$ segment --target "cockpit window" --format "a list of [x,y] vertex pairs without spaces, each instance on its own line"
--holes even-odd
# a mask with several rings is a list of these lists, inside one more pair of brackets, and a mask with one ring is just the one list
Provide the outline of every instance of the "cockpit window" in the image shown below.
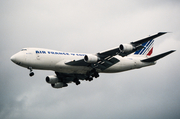
[[20,51],[27,51],[27,49],[23,49]]

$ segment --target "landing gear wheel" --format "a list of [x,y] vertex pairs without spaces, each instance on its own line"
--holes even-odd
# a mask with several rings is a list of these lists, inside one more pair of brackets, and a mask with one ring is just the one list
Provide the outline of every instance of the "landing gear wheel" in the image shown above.
[[94,79],[91,77],[90,77],[86,80],[91,81]]
[[98,78],[99,76],[98,72],[95,72],[94,75],[95,78]]
[[30,72],[29,76],[31,77],[34,76],[34,72]]
[[32,72],[32,67],[28,67],[28,68],[30,71],[29,75],[30,77],[34,76],[34,72]]
[[78,85],[80,84],[80,81],[77,81],[75,82],[77,86]]
[[63,87],[67,87],[68,86],[65,82],[63,86]]
[[80,82],[76,77],[73,82],[77,85],[81,84],[80,83]]
[[92,69],[89,73],[88,71],[86,75],[91,76],[97,78],[99,77],[99,73],[95,70],[97,69]]

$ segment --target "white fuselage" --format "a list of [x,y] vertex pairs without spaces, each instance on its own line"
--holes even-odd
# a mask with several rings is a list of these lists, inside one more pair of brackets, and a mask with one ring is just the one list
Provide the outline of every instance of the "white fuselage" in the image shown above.
[[[53,50],[46,49],[40,48],[25,48],[11,57],[11,60],[15,63],[25,68],[32,67],[32,69],[49,70],[51,70],[57,72],[72,74],[85,74],[92,69],[91,67],[83,66],[74,66],[66,65],[65,63],[70,61],[83,59],[85,55],[84,53],[80,53],[64,52]],[[141,60],[147,58],[144,56],[139,56],[131,55],[127,57],[122,57],[118,55],[114,56],[114,57],[120,60],[119,62],[104,70],[97,70],[98,72],[103,73],[113,73],[125,71],[129,70],[143,67],[156,64],[154,62],[149,63],[141,62]]]

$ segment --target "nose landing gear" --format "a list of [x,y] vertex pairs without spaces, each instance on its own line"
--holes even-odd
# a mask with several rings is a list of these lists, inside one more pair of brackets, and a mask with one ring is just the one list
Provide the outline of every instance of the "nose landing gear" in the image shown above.
[[30,71],[29,75],[30,77],[34,76],[34,72],[32,72],[32,67],[28,67],[28,68]]

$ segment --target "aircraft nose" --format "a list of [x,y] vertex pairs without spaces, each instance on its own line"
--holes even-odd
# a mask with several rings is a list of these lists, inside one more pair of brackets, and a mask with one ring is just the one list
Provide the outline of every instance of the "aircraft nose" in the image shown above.
[[20,64],[23,62],[23,58],[21,53],[17,53],[15,54],[12,56],[11,56],[10,60],[11,58],[11,61],[19,65]]
[[14,55],[12,56],[10,57],[12,58],[10,58],[12,62],[14,62],[15,64],[16,60],[16,56]]
[[10,57],[11,61],[16,64],[19,65],[23,65],[21,64],[25,63],[25,58],[23,53],[19,52]]

